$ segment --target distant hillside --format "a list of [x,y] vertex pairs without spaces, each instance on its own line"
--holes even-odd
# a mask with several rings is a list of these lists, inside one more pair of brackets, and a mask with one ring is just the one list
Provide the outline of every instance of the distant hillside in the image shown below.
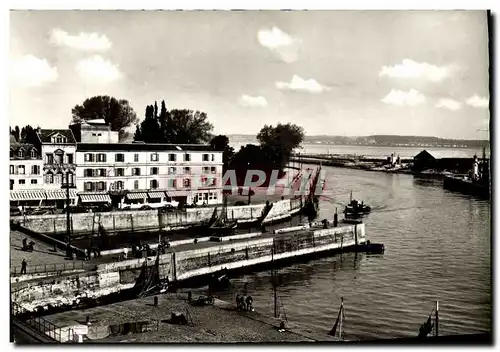
[[[387,135],[376,135],[356,137],[354,136],[340,136],[316,135],[314,136],[305,136],[304,141],[305,144],[328,144],[351,145],[369,145],[392,146],[415,146],[452,147],[473,148],[487,146],[488,140],[462,140],[423,136],[409,136]],[[256,143],[256,135],[229,135],[231,143]]]

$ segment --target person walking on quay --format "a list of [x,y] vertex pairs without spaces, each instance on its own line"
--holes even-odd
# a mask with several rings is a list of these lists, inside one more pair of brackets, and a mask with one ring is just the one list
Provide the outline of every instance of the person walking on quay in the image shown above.
[[27,263],[25,259],[23,259],[21,265],[21,275],[26,274],[27,267]]

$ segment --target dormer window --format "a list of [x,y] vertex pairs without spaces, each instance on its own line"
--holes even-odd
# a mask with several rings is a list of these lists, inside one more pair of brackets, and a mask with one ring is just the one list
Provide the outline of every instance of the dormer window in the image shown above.
[[57,135],[52,138],[52,142],[57,144],[61,144],[66,143],[66,137],[63,136],[59,134]]
[[24,150],[23,149],[19,149],[18,154],[18,155],[20,158],[24,158],[25,154]]
[[31,158],[35,158],[37,157],[37,153],[36,149],[32,149],[31,152]]

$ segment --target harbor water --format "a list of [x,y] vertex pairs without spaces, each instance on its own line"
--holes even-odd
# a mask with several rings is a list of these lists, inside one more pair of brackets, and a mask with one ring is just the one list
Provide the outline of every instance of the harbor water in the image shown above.
[[[345,315],[344,329],[346,338],[356,340],[415,336],[429,315],[437,299],[440,303],[440,335],[463,334],[491,331],[492,321],[491,275],[490,204],[472,197],[446,191],[439,180],[415,178],[411,175],[389,174],[341,168],[325,167],[328,197],[321,197],[319,218],[332,218],[336,207],[341,212],[352,190],[354,198],[361,200],[372,207],[372,213],[365,219],[367,238],[374,242],[385,243],[386,251],[384,255],[345,254],[280,268],[277,274],[279,305],[289,321],[300,324],[311,330],[328,333],[336,319],[341,297],[344,297]],[[236,294],[245,291],[253,297],[255,308],[269,315],[275,313],[270,271],[262,271],[233,279],[230,288],[217,294],[220,298],[233,301]]]

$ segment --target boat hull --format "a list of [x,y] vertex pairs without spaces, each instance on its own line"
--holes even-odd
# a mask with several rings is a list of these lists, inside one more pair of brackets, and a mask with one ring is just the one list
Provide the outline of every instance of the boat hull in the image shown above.
[[443,188],[445,189],[479,197],[483,199],[490,199],[490,188],[486,185],[474,182],[460,178],[451,176],[446,176],[443,181]]

